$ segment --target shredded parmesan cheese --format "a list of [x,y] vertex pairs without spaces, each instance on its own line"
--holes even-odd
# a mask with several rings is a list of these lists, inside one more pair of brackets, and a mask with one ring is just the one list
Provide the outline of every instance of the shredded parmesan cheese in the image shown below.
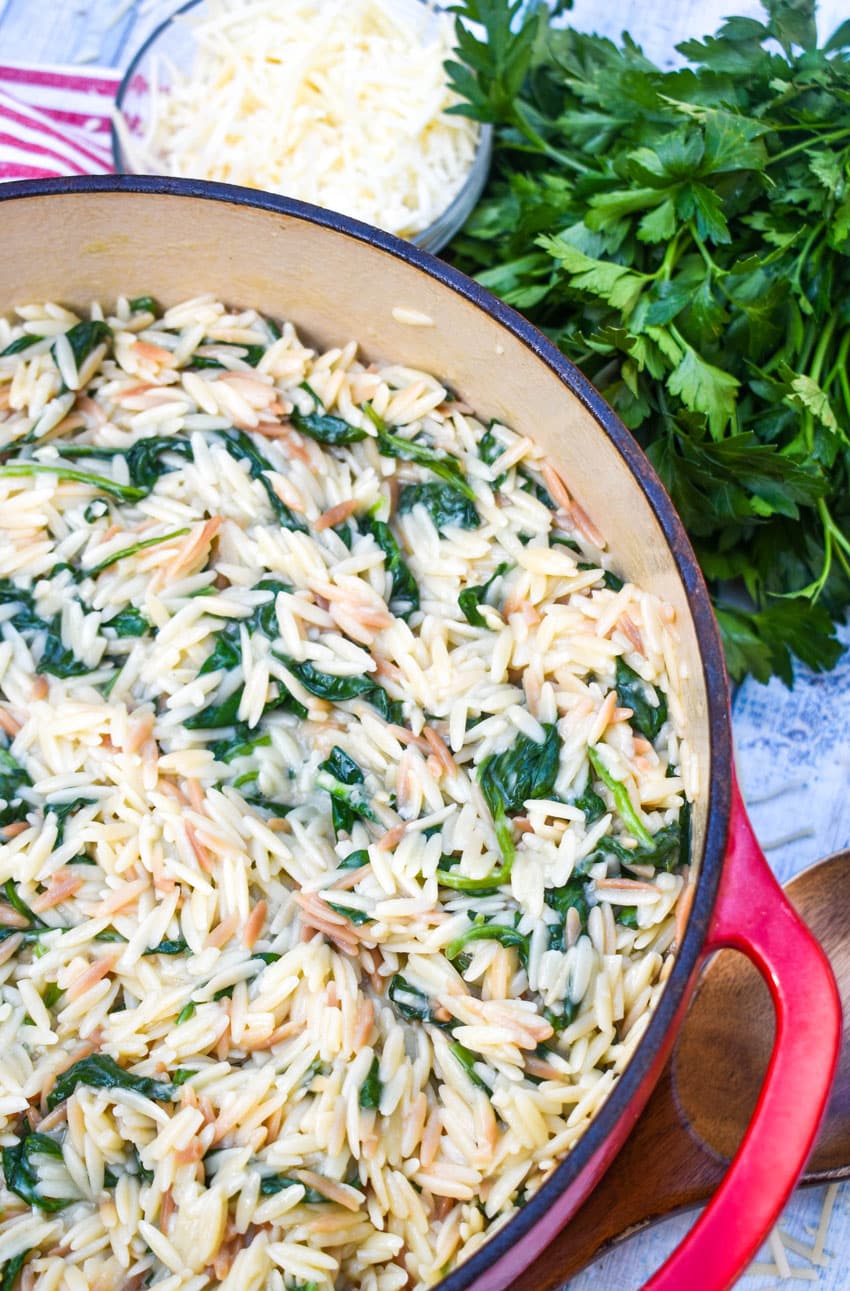
[[189,74],[157,55],[145,70],[151,99],[143,126],[137,128],[117,113],[116,122],[125,156],[132,169],[215,180],[283,194],[344,213],[405,237],[417,234],[439,217],[457,194],[474,160],[479,127],[467,118],[445,112],[457,99],[450,93],[443,64],[453,53],[453,31],[450,17],[414,0],[209,0],[199,21],[191,15],[176,21],[191,24],[196,48]]
[[[773,1258],[771,1261],[757,1260],[750,1264],[746,1272],[748,1276],[757,1278],[772,1277],[778,1280],[763,1291],[778,1291],[779,1286],[802,1281],[818,1284],[819,1278],[818,1269],[828,1266],[830,1257],[823,1252],[839,1184],[832,1184],[825,1190],[818,1226],[805,1229],[807,1234],[814,1239],[814,1246],[809,1246],[777,1226],[770,1234],[765,1245]],[[799,1256],[805,1261],[804,1265],[792,1264],[787,1256],[789,1252]]]

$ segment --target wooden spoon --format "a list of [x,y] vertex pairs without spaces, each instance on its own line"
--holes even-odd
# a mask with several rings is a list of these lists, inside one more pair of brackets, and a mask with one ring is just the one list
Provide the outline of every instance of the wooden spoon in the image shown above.
[[[774,1013],[767,986],[746,957],[734,951],[722,951],[712,959],[702,976],[673,1053],[645,1109],[610,1170],[559,1236],[544,1250],[527,1274],[529,1291],[553,1291],[619,1240],[677,1211],[707,1201],[717,1187],[752,1115],[773,1045]],[[828,954],[841,993],[844,1021],[842,1056],[825,1119],[801,1182],[818,1183],[850,1176],[850,860],[850,849],[821,860],[786,883],[786,893]]]

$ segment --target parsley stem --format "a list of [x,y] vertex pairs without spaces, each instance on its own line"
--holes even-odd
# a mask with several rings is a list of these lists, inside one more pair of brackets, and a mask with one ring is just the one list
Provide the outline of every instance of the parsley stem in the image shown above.
[[848,353],[850,353],[850,329],[845,334],[839,349],[835,367],[842,393],[845,411],[850,420],[850,377],[848,377]]
[[[844,378],[843,386],[846,382],[847,375],[846,371],[850,349],[850,329],[844,333],[841,341],[832,367],[823,384],[827,390],[837,378],[840,382]],[[850,404],[846,408],[850,416]]]
[[[796,261],[795,268],[790,283],[791,288],[805,301],[804,312],[811,313],[811,306],[804,292],[801,282],[802,270],[808,259],[809,253],[815,240],[824,227],[823,221],[818,221],[809,232],[803,247]],[[810,331],[808,339],[810,343],[813,338],[814,333]],[[804,360],[808,359],[807,353]]]
[[578,174],[587,174],[590,168],[581,163],[577,159],[554,148],[535,130],[527,120],[521,108],[520,103],[516,102],[514,106],[514,122],[523,135],[542,153]]
[[819,382],[826,354],[834,332],[838,314],[832,313],[826,322],[821,333],[809,372],[810,379],[815,382]]
[[685,230],[684,226],[678,229],[668,246],[663,259],[657,271],[652,277],[659,278],[663,281],[668,281],[678,258],[679,242]]
[[818,510],[824,525],[825,529],[834,539],[842,551],[850,556],[850,541],[838,525],[834,521],[828,509],[825,499],[822,498],[818,500]]
[[[817,136],[814,140],[809,137],[776,154],[771,155],[765,164],[769,167],[800,151],[811,147],[813,143],[826,144],[850,135],[850,128],[842,128]],[[776,128],[782,130],[789,128],[784,125]]]
[[824,499],[820,498],[816,504],[823,528],[824,544],[824,555],[819,576],[804,588],[792,593],[786,593],[787,598],[806,597],[813,603],[817,601],[829,578],[832,566],[833,554],[837,555],[840,564],[846,576],[850,579],[850,541],[833,519]]
[[690,221],[687,226],[692,238],[704,261],[708,270],[710,276],[713,277],[718,271],[718,267],[708,250],[704,242],[698,232],[693,221]]

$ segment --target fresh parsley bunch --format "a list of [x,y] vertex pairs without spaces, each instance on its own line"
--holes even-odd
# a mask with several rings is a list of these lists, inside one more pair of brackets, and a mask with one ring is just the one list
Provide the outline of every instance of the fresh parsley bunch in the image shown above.
[[831,668],[840,654],[832,623],[850,604],[850,372],[850,20],[818,49],[813,0],[764,0],[765,21],[731,17],[715,36],[678,46],[690,66],[662,72],[626,34],[619,45],[560,26],[545,5],[514,0],[464,0],[455,7],[460,61],[447,65],[465,113],[497,127],[491,185],[449,253],[460,266],[543,328],[596,385],[639,439],[679,508],[711,586],[733,676],[780,674],[790,685],[792,653],[816,669]]

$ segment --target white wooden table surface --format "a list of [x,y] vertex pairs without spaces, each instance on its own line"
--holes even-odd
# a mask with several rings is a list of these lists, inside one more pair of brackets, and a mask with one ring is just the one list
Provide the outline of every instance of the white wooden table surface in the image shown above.
[[[850,845],[850,651],[830,677],[815,677],[800,669],[795,689],[789,693],[778,681],[764,687],[748,682],[738,691],[734,706],[735,733],[744,790],[755,826],[779,877],[784,880],[820,856]],[[147,34],[178,5],[169,0],[0,0],[0,60],[8,61],[106,65],[123,69]],[[760,16],[755,0],[623,0],[617,6],[600,0],[576,0],[570,21],[582,30],[595,30],[614,38],[627,29],[662,67],[673,61],[675,42],[709,33],[730,13]],[[629,1291],[640,1286],[689,1227],[693,1217],[680,1216],[627,1241],[572,1281],[568,1291]],[[791,1249],[786,1255],[796,1274],[794,1282],[782,1281],[783,1288],[804,1283],[821,1291],[847,1291],[850,1286],[850,1183],[838,1190],[825,1247],[831,1260],[819,1268]],[[787,1208],[781,1228],[793,1238],[809,1247],[821,1212],[824,1189],[799,1190]],[[823,0],[818,11],[822,37],[850,15],[850,0]],[[780,1283],[776,1273],[744,1276],[739,1285],[742,1291],[767,1291]],[[775,1258],[767,1247],[758,1260],[769,1265]],[[843,636],[850,647],[850,629]]]

